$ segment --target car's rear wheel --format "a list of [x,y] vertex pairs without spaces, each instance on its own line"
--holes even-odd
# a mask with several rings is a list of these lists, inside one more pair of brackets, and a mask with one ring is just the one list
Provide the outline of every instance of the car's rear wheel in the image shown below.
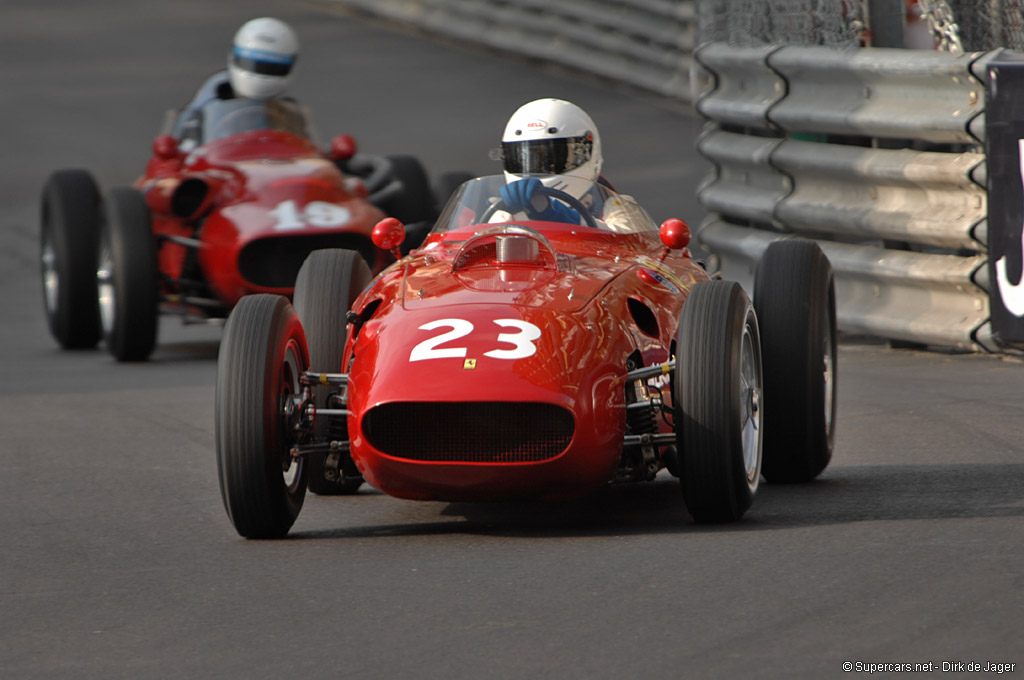
[[811,241],[790,240],[773,242],[761,258],[756,272],[754,302],[761,331],[766,396],[774,407],[766,413],[763,473],[768,482],[804,482],[816,478],[830,462],[833,450],[836,407],[836,325],[834,278],[830,263],[817,244]]
[[474,179],[474,175],[464,171],[453,171],[444,173],[437,179],[434,191],[438,214],[442,211],[451,197],[460,186],[467,181]]
[[215,403],[216,446],[220,487],[225,508],[237,532],[246,538],[279,538],[287,534],[297,518],[305,497],[307,478],[306,460],[289,454],[295,438],[287,416],[293,397],[301,393],[300,374],[308,368],[308,357],[303,330],[296,311],[283,296],[251,295],[243,298],[228,317],[219,353]]
[[111,190],[103,204],[98,263],[95,270],[96,287],[103,333],[109,351],[119,361],[139,361],[147,359],[156,345],[158,309],[158,285],[155,244],[152,232],[149,209],[142,195],[135,189],[124,187]]
[[433,222],[436,218],[435,201],[426,172],[419,160],[412,156],[399,155],[387,157],[392,167],[392,175],[402,184],[402,191],[384,206],[389,215],[398,219],[408,226],[422,222]]
[[[356,298],[370,282],[372,275],[365,261],[356,251],[332,249],[312,252],[300,268],[295,287],[294,304],[304,329],[308,344],[311,370],[319,372],[343,372],[342,357],[346,343],[347,313]],[[343,460],[342,471],[348,473],[328,480],[325,466],[326,454],[312,454],[308,457],[309,469],[309,490],[317,494],[330,495],[345,495],[355,493],[363,483],[349,460]],[[336,436],[347,439],[347,430],[334,431],[328,419],[317,419],[315,435],[317,441],[326,441]],[[325,408],[332,389],[328,386],[315,386],[314,391],[316,408]]]
[[60,170],[51,175],[43,190],[41,212],[40,257],[44,302],[50,332],[61,346],[68,349],[94,348],[102,336],[96,294],[95,267],[98,244],[100,195],[96,182],[88,172],[83,170]]
[[687,509],[697,522],[724,522],[738,520],[750,506],[758,488],[761,464],[762,404],[762,371],[757,319],[753,307],[739,284],[725,281],[710,281],[696,284],[683,305],[677,333],[676,362],[673,384],[677,443],[682,490]]

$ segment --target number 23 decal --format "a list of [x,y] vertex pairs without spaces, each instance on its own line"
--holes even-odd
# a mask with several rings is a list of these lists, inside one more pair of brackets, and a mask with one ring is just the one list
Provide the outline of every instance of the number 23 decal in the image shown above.
[[[466,357],[467,347],[448,347],[442,348],[438,346],[466,336],[474,331],[473,323],[463,319],[450,318],[437,320],[420,326],[420,330],[432,331],[441,328],[451,329],[417,344],[412,350],[409,357],[409,362],[431,359],[459,357]],[[515,329],[515,332],[501,333],[497,334],[497,342],[513,345],[513,349],[495,349],[485,352],[484,356],[499,359],[517,359],[529,357],[536,353],[537,349],[533,342],[541,336],[541,330],[533,324],[517,319],[497,319],[492,322],[501,327]]]

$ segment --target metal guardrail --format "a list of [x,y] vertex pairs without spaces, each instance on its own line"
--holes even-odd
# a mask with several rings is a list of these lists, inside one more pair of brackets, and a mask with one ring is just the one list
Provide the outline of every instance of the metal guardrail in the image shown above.
[[[986,257],[980,254],[969,256],[930,254],[819,240],[819,244],[831,261],[836,277],[837,322],[842,331],[964,350],[995,347],[987,322],[989,317],[987,292]],[[712,220],[702,225],[701,243],[715,253],[723,278],[740,282],[748,291],[752,290],[756,264],[771,241],[787,237],[777,233],[744,227],[719,220]]]
[[736,134],[712,128],[698,140],[698,150],[717,165],[717,175],[700,189],[701,203],[711,211],[738,220],[772,227],[777,231],[815,238],[910,243],[950,249],[980,250],[986,240],[986,201],[983,154],[972,152],[958,154],[904,150],[884,150]]
[[338,4],[372,15],[413,26],[429,32],[603,76],[685,102],[691,100],[689,78],[697,32],[696,0],[330,0]]
[[785,47],[768,54],[767,65],[787,84],[787,94],[769,113],[772,122],[787,131],[916,140],[921,142],[978,144],[984,142],[984,83],[972,74],[971,65],[979,58],[978,54],[957,55],[932,51],[876,48],[852,50]]
[[841,50],[818,47],[735,48],[718,43],[701,47],[696,54],[694,107],[710,121],[697,149],[715,165],[714,174],[699,188],[699,199],[712,214],[698,232],[698,241],[713,254],[723,276],[751,286],[755,263],[771,240],[801,236],[817,240],[831,260],[836,273],[839,323],[841,330],[963,350],[996,349],[989,324],[986,167],[984,150],[986,65],[994,53],[958,55],[937,52],[877,49]]
[[711,43],[701,47],[699,51],[700,59],[695,58],[692,76],[694,95],[694,105],[697,111],[709,119],[723,125],[742,127],[746,130],[760,130],[767,135],[778,130],[768,117],[768,111],[786,96],[787,84],[779,75],[768,67],[767,57],[779,47],[739,47],[718,43]]

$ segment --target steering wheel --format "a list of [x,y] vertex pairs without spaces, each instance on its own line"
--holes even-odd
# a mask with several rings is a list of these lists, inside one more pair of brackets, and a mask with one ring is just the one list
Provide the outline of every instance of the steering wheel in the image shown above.
[[[600,228],[591,212],[575,197],[563,191],[542,185],[536,190],[538,194],[564,202],[579,213],[587,226],[596,229]],[[480,223],[487,223],[492,216],[499,210],[510,212],[504,201],[499,198],[496,202],[491,205],[480,218]],[[532,209],[528,207],[524,210],[530,217]]]

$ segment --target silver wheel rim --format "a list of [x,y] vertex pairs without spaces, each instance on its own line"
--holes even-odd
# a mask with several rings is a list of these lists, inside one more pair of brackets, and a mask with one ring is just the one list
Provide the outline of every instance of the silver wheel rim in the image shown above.
[[57,267],[57,255],[51,239],[47,232],[41,254],[41,263],[43,274],[44,300],[48,314],[52,317],[56,314],[60,289],[60,279]]
[[[283,416],[285,404],[302,389],[299,380],[300,371],[295,340],[290,340],[285,350],[284,361],[281,368],[281,390],[280,399],[282,418],[282,427],[287,428],[288,419]],[[291,456],[287,438],[282,436],[281,464],[283,481],[289,493],[293,494],[297,491],[301,477],[303,459]]]
[[114,267],[109,243],[104,240],[101,246],[96,275],[99,309],[102,328],[105,335],[110,335],[113,330],[115,311],[115,288],[113,278]]
[[761,408],[762,388],[760,367],[750,326],[745,323],[741,344],[740,371],[740,418],[744,465],[748,486],[755,489],[760,474],[761,458],[761,434],[762,412]]
[[823,386],[825,391],[824,396],[824,418],[826,437],[831,440],[833,421],[833,408],[835,371],[834,350],[832,339],[832,321],[830,315],[826,313],[825,317],[823,345]]

